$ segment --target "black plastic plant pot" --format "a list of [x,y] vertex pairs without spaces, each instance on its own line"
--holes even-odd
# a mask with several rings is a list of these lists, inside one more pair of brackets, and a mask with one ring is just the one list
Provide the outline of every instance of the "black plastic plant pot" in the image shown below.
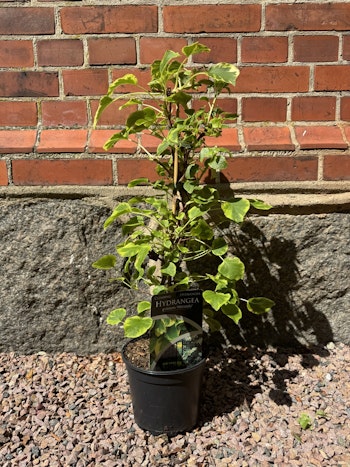
[[139,427],[154,434],[167,434],[171,436],[190,430],[196,425],[198,417],[202,382],[202,377],[205,364],[205,359],[194,365],[187,368],[165,371],[156,371],[137,368],[126,358],[125,353],[126,346],[130,345],[131,341],[124,345],[122,352],[122,357],[127,369],[135,421]]

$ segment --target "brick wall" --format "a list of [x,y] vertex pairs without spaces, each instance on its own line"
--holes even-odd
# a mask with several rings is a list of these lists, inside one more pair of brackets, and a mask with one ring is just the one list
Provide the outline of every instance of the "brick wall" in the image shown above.
[[[147,83],[149,64],[167,48],[178,50],[188,43],[199,40],[212,48],[209,55],[198,56],[197,62],[226,61],[237,63],[241,73],[234,93],[222,99],[224,108],[239,112],[238,123],[224,132],[222,143],[236,151],[223,176],[231,182],[275,182],[279,184],[294,182],[302,187],[307,183],[317,182],[320,187],[330,181],[340,185],[350,177],[350,1],[272,1],[152,0],[106,1],[94,0],[0,0],[0,183],[3,187],[45,185],[122,185],[138,175],[155,177],[153,165],[147,160],[135,154],[136,147],[131,144],[118,145],[110,154],[101,149],[113,126],[122,124],[122,116],[111,111],[107,112],[96,130],[92,130],[92,122],[99,98],[106,90],[109,82],[130,70]],[[147,144],[150,149],[154,143],[150,139]]]

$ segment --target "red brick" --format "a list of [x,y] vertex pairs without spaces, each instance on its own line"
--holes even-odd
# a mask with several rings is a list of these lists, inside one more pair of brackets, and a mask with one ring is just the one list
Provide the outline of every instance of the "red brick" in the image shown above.
[[252,97],[250,98],[242,98],[242,119],[247,122],[254,122],[258,121],[271,122],[286,121],[287,102],[287,98],[270,98],[268,97],[264,98]]
[[27,185],[93,185],[98,186],[113,184],[112,165],[111,160],[100,160],[86,159],[72,160],[68,159],[58,160],[51,160],[27,159],[25,160],[14,160],[12,164],[13,180],[14,184],[22,186]]
[[324,3],[316,2],[294,3],[284,4],[271,4],[266,6],[266,30],[283,31],[297,30],[312,31],[327,31],[325,30],[335,31],[348,30],[350,21],[350,4],[343,2],[332,2]]
[[241,150],[241,146],[238,140],[238,133],[236,128],[223,128],[221,136],[216,138],[214,137],[206,137],[205,140],[207,146],[211,147],[218,146],[223,147],[231,151],[237,151]]
[[350,87],[350,65],[328,65],[320,66],[315,66],[315,90],[318,91],[342,91],[340,90],[348,91]]
[[340,115],[341,120],[350,121],[350,96],[345,96],[341,98],[341,102]]
[[243,128],[244,138],[248,151],[255,150],[294,150],[294,145],[291,139],[290,131],[288,127],[268,126],[262,127],[247,127]]
[[[237,114],[237,99],[233,97],[228,97],[230,98],[218,98],[216,102],[216,107],[219,108],[225,112],[227,112],[233,114]],[[196,110],[201,109],[203,109],[208,110],[208,106],[207,103],[199,98],[194,98],[192,101],[192,108]],[[226,123],[231,123],[229,124],[235,123],[235,120],[231,120]]]
[[6,161],[0,161],[0,185],[3,186],[8,185],[8,176],[7,172]]
[[350,60],[350,36],[343,36],[343,52],[342,56],[344,60]]
[[17,41],[11,40],[0,40],[0,67],[30,67],[34,65],[34,58],[32,41],[28,40]]
[[288,41],[287,37],[259,37],[243,37],[241,45],[241,59],[243,63],[277,63],[286,62],[288,58]]
[[56,40],[51,39],[47,40],[39,40],[37,44],[38,66],[78,66],[82,65],[84,61],[83,46],[82,41],[75,39],[60,39]]
[[33,97],[58,96],[59,89],[58,78],[58,74],[54,72],[19,71],[0,71],[0,96],[7,97]]
[[75,101],[70,100],[68,101],[61,101],[43,101],[41,109],[42,113],[42,124],[45,126],[66,126],[70,127],[75,126],[82,126],[88,124],[86,103],[85,100]]
[[223,5],[214,4],[212,5],[197,5],[187,6],[183,5],[173,6],[164,6],[163,12],[164,26],[164,31],[172,33],[209,33],[213,32],[217,33],[224,32],[251,32],[260,30],[261,22],[261,6],[253,4]]
[[41,132],[40,139],[37,149],[37,153],[47,153],[78,152],[84,152],[87,142],[87,130],[75,129],[74,130],[70,129],[69,130],[63,129],[51,129],[49,130],[44,130]]
[[136,64],[136,44],[134,38],[125,37],[123,38],[96,38],[88,40],[89,62],[92,65],[121,64]]
[[344,131],[345,137],[350,148],[350,126],[345,126],[343,127]]
[[240,68],[240,75],[234,88],[234,92],[244,92],[251,93],[255,92],[259,93],[292,92],[306,92],[309,88],[309,67],[303,66],[246,66]]
[[335,120],[336,98],[331,96],[295,96],[292,101],[292,112],[291,116],[293,121],[324,121]]
[[229,182],[256,182],[279,181],[298,181],[317,180],[318,163],[317,158],[309,157],[272,157],[268,156],[264,157],[239,157],[241,156],[227,159],[228,167],[222,171],[222,179]]
[[172,50],[180,53],[182,48],[187,45],[187,41],[181,38],[165,37],[141,37],[140,42],[140,60],[142,64],[149,64],[158,59],[163,55],[165,50]]
[[[141,68],[128,68],[124,67],[121,69],[117,69],[113,70],[113,81],[127,74],[134,74],[138,80],[138,84],[144,88],[148,89],[148,82],[151,80],[149,68],[139,69]],[[135,86],[129,85],[125,85],[117,87],[116,93],[123,93],[132,92],[136,90]]]
[[338,60],[339,38],[336,36],[327,35],[323,36],[294,36],[294,61],[299,62],[329,62]]
[[342,149],[347,148],[347,144],[344,140],[340,128],[333,126],[312,126],[299,126],[295,127],[295,133],[301,149]]
[[[124,125],[129,114],[132,112],[137,110],[137,106],[129,106],[123,109],[119,109],[127,100],[118,100],[107,107],[102,114],[98,122],[98,126],[109,126]],[[94,118],[99,104],[99,100],[94,100],[90,102],[92,118]]]
[[63,70],[62,75],[63,73],[64,92],[66,96],[79,96],[98,95],[102,95],[106,93],[108,88],[108,71],[105,69],[81,69],[79,70]]
[[350,180],[350,155],[326,155],[324,158],[324,163],[323,168],[324,172],[323,176],[324,180],[338,180],[336,181],[345,180]]
[[350,65],[332,65],[326,66],[315,66],[315,90],[318,91],[342,91],[340,90],[348,91],[350,87]]
[[37,106],[35,102],[17,101],[2,101],[0,104],[0,126],[37,126]]
[[0,153],[28,153],[33,151],[36,139],[36,130],[0,130]]
[[85,34],[134,33],[157,32],[158,24],[158,11],[156,6],[138,5],[116,6],[90,6],[62,7],[60,12],[62,28],[63,32],[67,34]]
[[43,7],[28,7],[22,8],[17,6],[15,7],[6,7],[0,8],[0,35],[31,35],[54,34],[55,30],[54,15],[54,7],[47,8]]
[[[103,146],[110,137],[118,131],[112,130],[93,130],[91,134],[89,146],[88,151],[91,153],[104,153],[106,152],[103,148]],[[137,148],[137,144],[126,140],[122,140],[117,142],[115,146],[107,152],[113,153],[119,153],[126,154],[135,153]]]
[[237,60],[237,41],[235,38],[221,37],[204,37],[200,38],[200,42],[210,48],[210,53],[205,53],[197,54],[193,56],[193,61],[196,63],[215,63],[222,62],[235,63]]
[[117,162],[117,176],[119,185],[126,185],[132,180],[143,177],[147,178],[151,181],[156,181],[159,177],[156,171],[156,163],[147,159],[119,159]]

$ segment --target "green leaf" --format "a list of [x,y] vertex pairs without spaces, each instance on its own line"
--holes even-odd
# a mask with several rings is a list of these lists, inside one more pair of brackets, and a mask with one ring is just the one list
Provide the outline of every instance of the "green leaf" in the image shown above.
[[266,203],[261,200],[257,199],[249,199],[250,204],[256,209],[261,210],[270,210],[273,206],[270,205]]
[[202,210],[195,206],[193,206],[193,207],[189,209],[188,214],[189,219],[192,220],[203,216],[203,214]]
[[132,212],[132,208],[129,203],[125,202],[121,202],[123,203],[119,203],[112,213],[111,216],[108,217],[104,223],[104,229],[105,229],[111,224],[119,217],[124,214]]
[[135,216],[131,218],[126,222],[122,225],[122,231],[123,235],[127,235],[134,231],[137,227],[145,226],[144,225],[144,221],[142,217],[140,216]]
[[148,317],[133,316],[127,318],[124,323],[124,333],[126,337],[131,338],[136,338],[141,336],[147,332],[152,326],[153,322],[152,318]]
[[228,279],[232,280],[237,281],[243,278],[245,269],[243,264],[241,260],[237,257],[229,257],[224,259],[222,263],[218,267],[218,272]]
[[249,210],[250,206],[250,202],[244,198],[236,198],[230,201],[226,201],[221,204],[221,208],[225,216],[229,219],[237,223],[242,223],[244,220],[246,214]]
[[129,136],[129,134],[127,131],[123,130],[122,130],[118,132],[117,132],[110,137],[103,146],[104,150],[107,151],[113,147],[114,147],[117,142],[123,140],[128,140]]
[[102,257],[98,260],[92,264],[92,267],[97,269],[108,270],[114,267],[115,267],[116,262],[116,258],[115,256],[110,254],[111,255],[106,255]]
[[255,314],[263,314],[269,312],[271,309],[275,304],[275,302],[267,298],[263,297],[252,297],[254,298],[250,298],[247,302],[247,307],[249,311]]
[[126,74],[112,82],[108,89],[107,95],[108,94],[109,95],[113,93],[117,87],[121,86],[122,85],[137,85],[138,81],[136,76],[132,74]]
[[149,311],[151,308],[151,303],[148,301],[140,301],[137,306],[137,310],[138,314],[144,313],[145,311]]
[[161,75],[162,75],[168,66],[171,61],[176,58],[179,57],[180,54],[171,50],[167,50],[164,54],[160,62],[159,67],[159,71]]
[[173,277],[176,275],[176,265],[174,263],[170,262],[166,267],[161,268],[161,272],[166,275]]
[[139,179],[135,179],[128,183],[128,187],[134,187],[140,185],[145,185],[149,184],[149,179],[147,178],[137,178]]
[[191,235],[196,238],[198,238],[202,240],[209,240],[213,238],[213,231],[212,229],[204,219],[199,219],[196,224],[191,230]]
[[309,415],[305,413],[301,413],[300,417],[298,418],[298,422],[302,429],[305,430],[312,427],[312,421]]
[[114,99],[111,97],[107,95],[104,95],[100,100],[99,105],[94,117],[93,127],[95,128],[99,120],[101,115],[106,108],[112,103]]
[[119,309],[115,309],[110,312],[106,320],[109,325],[118,325],[124,318],[126,314],[126,310],[123,308],[117,308]]
[[185,46],[182,49],[182,53],[187,57],[191,56],[192,55],[205,52],[209,52],[210,50],[208,47],[198,42],[195,42],[195,43]]
[[234,85],[236,84],[236,80],[240,72],[237,67],[231,64],[227,63],[219,63],[211,66],[208,70],[208,75],[216,81],[217,81]]
[[242,316],[242,312],[241,309],[235,304],[229,303],[222,306],[222,312],[231,319],[237,324],[238,324]]
[[215,238],[212,244],[212,253],[217,256],[221,256],[225,254],[228,250],[228,246],[226,242],[223,238]]
[[210,305],[211,305],[214,310],[217,311],[225,304],[231,299],[230,294],[226,294],[209,290],[207,290],[203,292],[203,299]]
[[118,244],[116,248],[119,255],[123,257],[131,257],[135,256],[139,253],[140,249],[140,245],[136,244],[132,242],[127,242],[127,243],[119,245]]
[[153,124],[156,119],[156,114],[154,110],[150,108],[144,108],[144,109],[133,112],[129,115],[126,122],[126,126],[131,129],[135,132],[141,131],[148,128]]
[[227,162],[226,157],[222,154],[217,154],[213,159],[208,162],[209,167],[218,172],[226,168],[227,166]]

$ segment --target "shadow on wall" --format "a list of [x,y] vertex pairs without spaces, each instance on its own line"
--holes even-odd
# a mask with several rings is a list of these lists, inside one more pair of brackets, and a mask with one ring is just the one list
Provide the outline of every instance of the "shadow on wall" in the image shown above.
[[[298,267],[296,247],[294,241],[272,236],[269,240],[264,233],[252,221],[246,221],[239,230],[230,233],[234,250],[244,263],[246,267],[246,277],[244,284],[240,284],[238,291],[241,297],[246,298],[253,296],[264,296],[274,300],[276,304],[267,315],[255,316],[242,308],[243,316],[238,327],[232,323],[230,319],[223,316],[221,320],[225,331],[226,337],[231,344],[266,346],[270,345],[294,348],[306,347],[310,344],[324,344],[333,340],[333,333],[329,322],[325,315],[316,309],[310,302],[296,303],[293,293],[299,288],[298,281]],[[220,340],[220,336],[214,336]]]
[[[289,359],[299,355],[302,367],[311,368],[320,364],[320,359],[329,355],[328,350],[321,345],[334,339],[330,324],[324,314],[316,310],[311,303],[304,302],[302,307],[296,306],[292,291],[298,288],[298,267],[296,246],[293,241],[271,236],[268,240],[263,232],[252,221],[246,221],[240,230],[231,234],[231,240],[237,254],[246,265],[246,281],[239,291],[241,297],[265,296],[274,300],[277,304],[267,316],[257,316],[245,311],[239,327],[223,316],[222,323],[226,330],[225,337],[233,346],[228,346],[220,332],[209,341],[208,364],[205,371],[205,382],[202,406],[201,424],[205,424],[215,416],[231,411],[233,425],[241,411],[250,406],[256,394],[261,393],[264,385],[267,381],[270,387],[269,397],[278,405],[292,405],[292,400],[287,388],[287,381],[298,377],[298,370],[290,370],[287,364]],[[267,361],[268,368],[262,362],[263,358]]]

